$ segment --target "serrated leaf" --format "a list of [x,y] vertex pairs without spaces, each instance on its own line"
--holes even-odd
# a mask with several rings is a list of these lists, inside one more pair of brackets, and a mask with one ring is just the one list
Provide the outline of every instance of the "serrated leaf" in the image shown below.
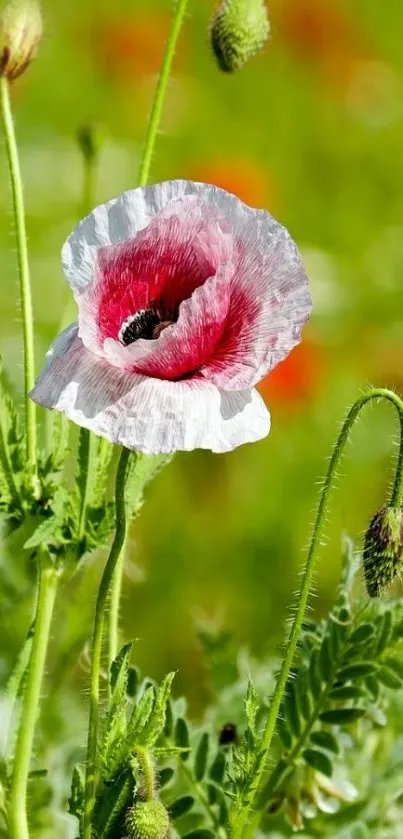
[[316,770],[329,777],[331,777],[333,770],[332,763],[327,754],[317,749],[307,749],[303,751],[303,757],[306,763]]
[[[189,742],[190,744],[188,727],[186,722],[181,716],[176,720],[174,735],[176,745],[182,749],[189,750]],[[188,759],[189,755],[189,751],[184,751],[181,756],[184,761]]]
[[337,740],[330,732],[326,731],[315,731],[310,734],[310,739],[313,744],[321,748],[334,753],[334,754],[338,754],[340,750],[339,745]]
[[84,811],[85,793],[85,777],[84,772],[80,766],[75,765],[73,771],[70,796],[68,800],[68,812],[72,815],[77,817],[80,822]]
[[166,707],[170,695],[172,683],[175,676],[175,671],[166,676],[160,686],[156,689],[155,698],[152,715],[147,726],[143,731],[142,738],[142,743],[149,747],[155,744],[164,731],[166,716]]
[[337,673],[337,680],[341,682],[349,681],[349,680],[353,681],[357,679],[363,679],[374,674],[377,668],[376,664],[372,662],[357,662],[342,668]]
[[110,669],[110,677],[109,681],[111,691],[112,701],[117,701],[119,705],[126,696],[130,660],[133,647],[133,642],[129,642],[122,647],[117,656],[112,663]]
[[139,685],[140,677],[139,670],[135,667],[129,665],[128,671],[126,692],[128,697],[133,698],[135,697]]
[[127,772],[120,776],[113,786],[105,788],[103,796],[97,801],[93,817],[94,839],[114,839],[121,834],[119,828],[121,824],[123,816],[133,799],[133,792],[134,786],[132,774]]
[[148,724],[153,710],[155,694],[154,691],[154,687],[151,685],[146,688],[133,709],[132,714],[127,729],[127,742],[130,747],[136,743],[142,731]]
[[204,732],[200,740],[196,750],[194,765],[194,771],[195,777],[198,782],[202,781],[206,773],[209,750],[209,736],[207,732]]
[[323,712],[319,715],[319,719],[323,722],[330,724],[335,724],[342,725],[351,723],[362,717],[365,713],[365,708],[340,708],[338,709],[333,709]]
[[183,796],[172,803],[169,807],[170,814],[173,821],[179,818],[186,813],[190,811],[193,807],[195,803],[195,799],[191,795]]
[[380,682],[384,685],[390,688],[395,690],[401,688],[403,683],[401,678],[395,671],[390,668],[386,666],[381,666],[378,671],[377,675]]
[[256,736],[256,720],[260,705],[260,700],[256,690],[252,682],[249,681],[244,705],[246,718],[248,726],[253,735]]
[[361,625],[354,630],[351,635],[349,639],[349,644],[360,644],[366,642],[373,637],[375,630],[374,625],[367,623]]
[[51,515],[40,523],[28,540],[25,542],[24,547],[27,550],[31,550],[35,548],[45,546],[57,539],[59,535],[60,528],[63,522],[63,521],[54,515]]

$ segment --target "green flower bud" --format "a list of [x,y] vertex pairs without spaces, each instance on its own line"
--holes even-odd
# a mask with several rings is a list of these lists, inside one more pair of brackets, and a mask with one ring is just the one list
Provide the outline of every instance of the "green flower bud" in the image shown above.
[[42,20],[39,6],[36,0],[11,0],[0,12],[0,76],[4,76],[11,81],[21,75],[29,65],[36,54],[42,33]]
[[397,574],[402,561],[403,549],[403,508],[384,507],[375,515],[371,521],[365,537],[363,556],[364,575],[368,594],[372,597],[378,597],[381,592],[394,578]]
[[97,158],[102,147],[104,138],[102,130],[97,124],[84,124],[78,129],[77,136],[77,140],[79,147],[83,154],[84,158],[88,161],[92,161]]
[[168,813],[163,804],[159,801],[155,799],[137,802],[129,811],[126,817],[126,828],[130,839],[168,839],[171,825]]
[[270,27],[265,0],[223,0],[213,20],[211,28],[211,44],[219,66],[222,71],[230,73],[239,69],[256,53],[262,49],[269,36]]

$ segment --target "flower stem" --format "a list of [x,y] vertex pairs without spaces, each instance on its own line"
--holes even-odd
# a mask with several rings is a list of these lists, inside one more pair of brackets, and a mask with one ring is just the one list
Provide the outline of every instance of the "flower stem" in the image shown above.
[[35,729],[38,713],[39,702],[52,616],[57,591],[58,579],[58,574],[45,556],[40,556],[39,561],[39,586],[31,653],[28,666],[26,686],[24,692],[20,726],[18,731],[10,795],[9,818],[12,839],[29,839],[27,815],[27,789],[29,770]]
[[108,669],[118,654],[119,648],[119,615],[121,595],[124,565],[124,551],[123,549],[117,562],[111,583],[110,599],[108,617]]
[[152,106],[139,173],[138,180],[139,186],[143,186],[148,182],[151,161],[161,117],[162,110],[173,59],[178,39],[185,14],[187,4],[187,0],[176,0],[176,4],[170,32],[168,37]]
[[119,461],[116,479],[115,492],[116,516],[116,527],[115,534],[107,562],[103,574],[97,597],[94,625],[90,696],[90,710],[87,749],[85,800],[83,826],[83,839],[92,839],[92,815],[94,807],[97,776],[97,757],[99,713],[99,685],[104,621],[104,617],[111,581],[124,544],[127,526],[125,504],[125,487],[131,451],[123,449]]
[[26,447],[27,469],[35,485],[37,462],[36,439],[36,404],[27,396],[34,386],[35,376],[35,364],[32,301],[29,268],[22,180],[20,169],[18,151],[11,109],[8,81],[5,76],[0,76],[0,104],[4,128],[5,140],[12,192],[15,225],[23,327],[24,361],[24,379],[26,430]]
[[251,819],[249,814],[254,807],[258,793],[265,782],[267,760],[282,700],[292,665],[308,601],[317,552],[323,528],[334,477],[352,427],[362,408],[373,400],[386,399],[397,409],[400,425],[400,446],[394,484],[390,502],[393,507],[402,504],[403,490],[403,402],[392,390],[377,388],[370,391],[357,400],[350,410],[345,420],[333,451],[321,492],[319,503],[298,599],[297,606],[280,672],[271,703],[262,740],[262,758],[247,805],[235,812],[232,818],[231,839],[254,836],[256,827],[260,823],[261,810],[258,806]]

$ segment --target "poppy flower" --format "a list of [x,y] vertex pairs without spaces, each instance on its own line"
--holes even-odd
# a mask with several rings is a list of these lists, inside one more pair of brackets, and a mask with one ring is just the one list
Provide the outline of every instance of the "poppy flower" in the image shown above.
[[63,266],[78,305],[78,324],[65,329],[49,350],[46,365],[31,395],[38,404],[61,411],[74,422],[117,444],[148,453],[205,448],[220,453],[267,436],[271,418],[254,385],[284,358],[298,341],[311,307],[308,282],[296,247],[286,230],[265,211],[251,209],[234,196],[211,185],[179,180],[131,190],[99,207],[81,221],[65,243],[62,253]]

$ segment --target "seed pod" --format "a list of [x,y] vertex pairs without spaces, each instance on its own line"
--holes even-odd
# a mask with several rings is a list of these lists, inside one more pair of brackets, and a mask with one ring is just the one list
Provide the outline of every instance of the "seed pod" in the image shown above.
[[270,27],[265,0],[223,0],[212,22],[210,34],[212,48],[219,66],[222,71],[230,73],[239,69],[255,54],[262,49],[269,36]]
[[403,508],[384,507],[375,515],[371,521],[365,537],[363,556],[364,575],[368,594],[372,597],[378,597],[382,591],[394,578],[398,572],[402,561],[403,549]]
[[5,76],[10,82],[22,74],[32,61],[36,54],[42,33],[42,20],[39,6],[36,0],[12,0],[0,11],[0,76]]
[[130,839],[168,839],[170,832],[170,821],[168,813],[163,804],[154,798],[146,801],[138,801],[128,812],[126,816],[126,830]]

